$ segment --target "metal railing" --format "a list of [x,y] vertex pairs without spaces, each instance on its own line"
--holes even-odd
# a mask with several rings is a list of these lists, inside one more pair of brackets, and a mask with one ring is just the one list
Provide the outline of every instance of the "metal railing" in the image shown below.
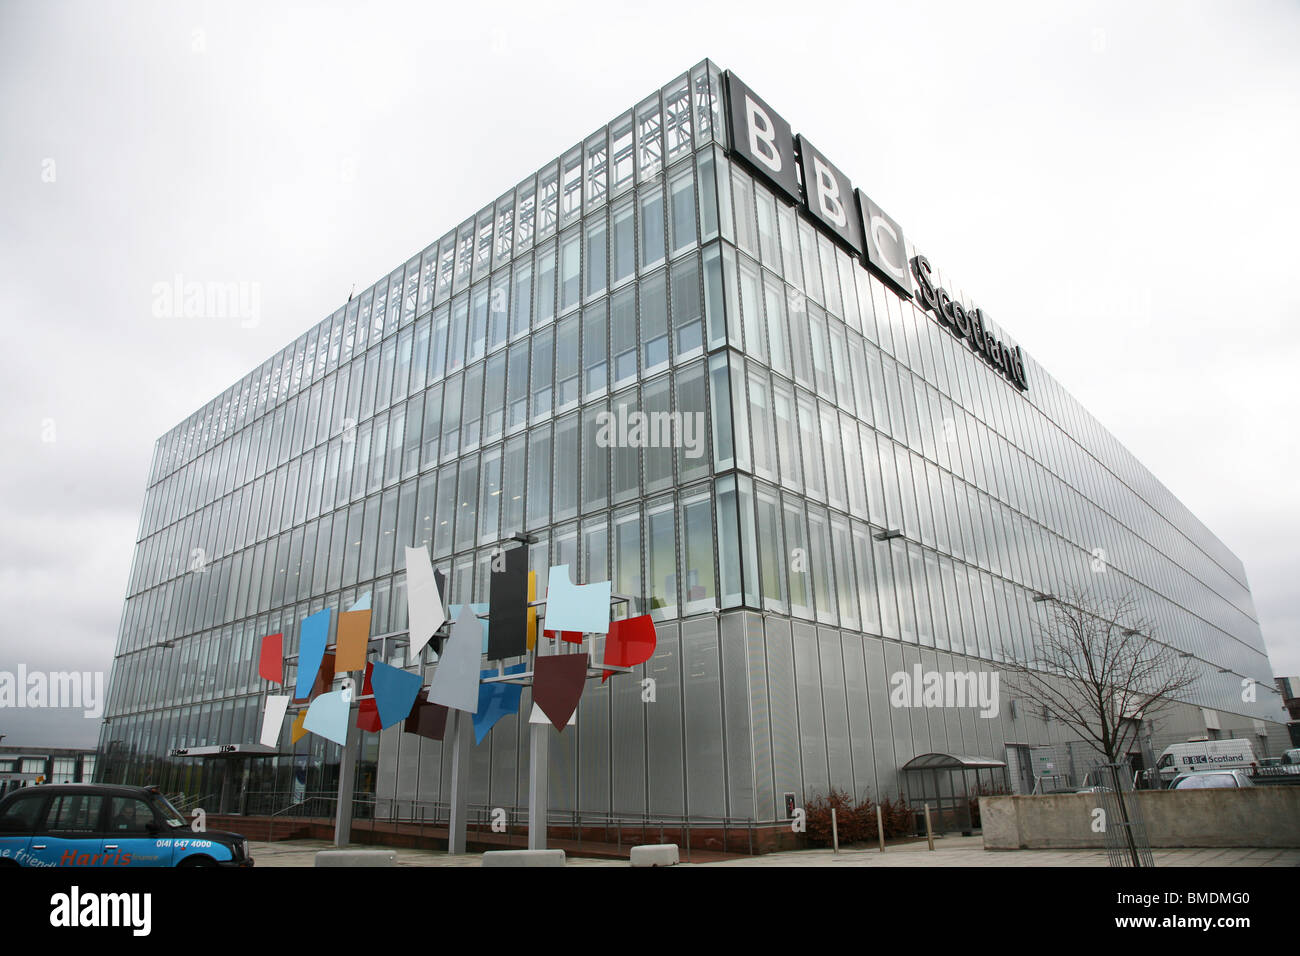
[[176,810],[185,815],[189,814],[191,810],[201,807],[205,809],[209,809],[203,805],[208,801],[219,801],[221,795],[216,792],[206,794],[191,796],[181,793],[168,797],[169,801]]
[[[787,829],[788,821],[757,822],[751,818],[694,815],[613,813],[598,811],[551,810],[546,817],[551,839],[622,847],[633,845],[632,834],[638,834],[641,841],[657,839],[662,843],[672,837],[681,843],[687,862],[702,831],[721,831],[719,852],[741,852],[732,847],[734,833],[737,844],[743,832],[746,852],[753,854],[755,832],[770,829]],[[353,835],[375,832],[381,828],[399,831],[411,827],[422,838],[427,830],[450,826],[450,804],[445,801],[381,798],[368,794],[353,797]],[[249,815],[270,817],[270,839],[276,826],[295,819],[335,820],[338,803],[337,794],[324,792],[293,793],[278,791],[248,796]],[[508,840],[526,841],[528,808],[469,804],[466,824],[470,831],[489,832],[504,824]],[[555,830],[569,830],[571,835],[553,834]]]

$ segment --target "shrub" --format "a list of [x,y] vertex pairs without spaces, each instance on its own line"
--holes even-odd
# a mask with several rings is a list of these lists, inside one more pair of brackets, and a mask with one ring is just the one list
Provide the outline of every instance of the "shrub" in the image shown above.
[[[807,837],[810,844],[816,846],[832,846],[831,809],[835,809],[840,846],[877,841],[876,803],[866,796],[855,802],[851,796],[843,791],[832,788],[826,796],[817,796],[805,805],[807,824]],[[900,795],[897,799],[886,798],[879,803],[886,839],[914,836],[914,811],[909,808]]]

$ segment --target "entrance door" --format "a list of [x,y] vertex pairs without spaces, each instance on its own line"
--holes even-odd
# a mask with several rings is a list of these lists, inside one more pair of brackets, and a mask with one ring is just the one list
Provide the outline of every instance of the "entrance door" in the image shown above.
[[1019,794],[1028,795],[1034,792],[1034,778],[1032,762],[1029,745],[1007,744],[1007,751],[1009,768],[1014,791]]

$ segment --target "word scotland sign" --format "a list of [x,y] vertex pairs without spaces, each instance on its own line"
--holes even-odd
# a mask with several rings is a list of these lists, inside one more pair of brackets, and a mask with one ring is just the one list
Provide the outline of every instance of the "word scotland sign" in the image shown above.
[[908,257],[903,229],[851,181],[802,134],[795,134],[790,124],[730,71],[726,73],[726,99],[732,151],[787,199],[803,207],[821,228],[855,253],[875,275],[899,295],[911,299],[915,293],[921,305],[1022,392],[1028,388],[1021,348],[1004,344],[988,330],[983,310],[965,306],[933,282],[930,263],[922,256]]

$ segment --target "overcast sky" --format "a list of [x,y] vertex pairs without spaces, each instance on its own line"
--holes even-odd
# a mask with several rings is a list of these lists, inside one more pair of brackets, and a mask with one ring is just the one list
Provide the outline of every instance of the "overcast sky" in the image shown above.
[[[1276,674],[1300,674],[1297,449],[1300,286],[1295,280],[1300,101],[1300,6],[1294,3],[1010,4],[492,4],[0,2],[0,255],[4,460],[1,470],[0,670],[103,670],[110,666],[154,440],[346,300],[601,125],[706,56],[737,73],[889,213],[928,256],[1090,410],[1245,563]],[[180,274],[185,281],[257,283],[260,320],[155,318],[152,289]],[[99,724],[68,711],[0,711],[6,744],[93,745]]]

